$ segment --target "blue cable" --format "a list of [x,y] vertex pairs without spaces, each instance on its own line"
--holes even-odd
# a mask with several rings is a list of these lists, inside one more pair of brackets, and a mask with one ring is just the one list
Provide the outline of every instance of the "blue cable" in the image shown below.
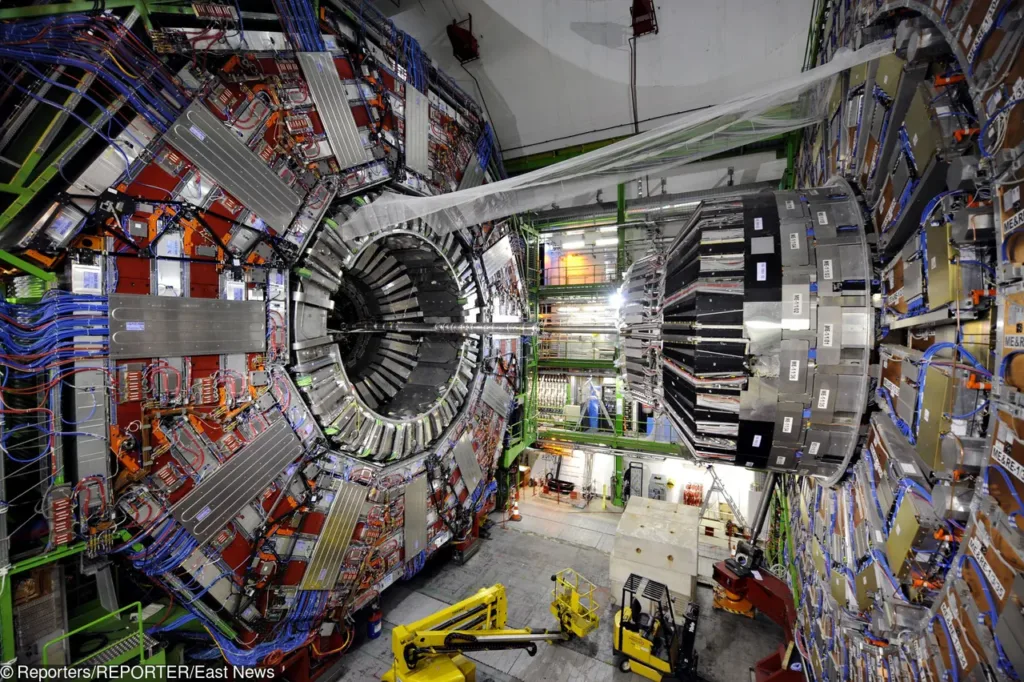
[[1024,99],[1018,98],[1009,101],[1001,107],[990,117],[982,124],[979,134],[978,143],[983,157],[990,158],[994,155],[986,149],[985,142],[988,127],[1003,113],[1024,100]]

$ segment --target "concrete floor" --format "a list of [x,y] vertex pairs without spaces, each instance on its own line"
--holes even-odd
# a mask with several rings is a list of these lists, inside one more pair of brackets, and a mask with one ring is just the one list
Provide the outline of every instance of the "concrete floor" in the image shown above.
[[[609,590],[609,555],[618,513],[600,511],[600,501],[592,503],[593,512],[580,511],[545,500],[527,498],[521,506],[524,521],[495,526],[479,551],[464,567],[450,562],[433,562],[412,580],[392,586],[383,596],[384,630],[380,638],[359,643],[322,679],[355,682],[377,680],[391,666],[390,633],[394,624],[412,622],[467,597],[480,588],[500,582],[507,588],[510,627],[555,627],[555,623],[548,610],[552,585],[549,576],[569,566],[598,585],[597,599],[602,608],[602,626],[584,640],[553,646],[541,646],[535,658],[522,651],[479,652],[467,655],[477,663],[478,682],[633,682],[643,679],[636,675],[619,673],[613,665],[611,624],[615,610]],[[712,610],[712,589],[700,586],[697,599],[701,609],[697,640],[701,675],[710,682],[736,682],[750,679],[749,668],[781,643],[781,631],[761,615],[753,620]]]

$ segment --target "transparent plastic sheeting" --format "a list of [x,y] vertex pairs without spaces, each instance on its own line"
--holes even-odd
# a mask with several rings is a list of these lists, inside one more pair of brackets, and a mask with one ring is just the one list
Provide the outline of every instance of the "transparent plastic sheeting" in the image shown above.
[[354,238],[421,217],[437,231],[445,232],[518,213],[545,207],[647,175],[662,175],[680,166],[734,148],[822,122],[835,76],[848,69],[892,53],[892,40],[878,41],[855,51],[839,52],[829,63],[780,81],[774,82],[745,97],[680,116],[663,126],[568,160],[520,176],[448,194],[422,198],[386,192],[381,198],[359,209],[343,226],[343,237]]

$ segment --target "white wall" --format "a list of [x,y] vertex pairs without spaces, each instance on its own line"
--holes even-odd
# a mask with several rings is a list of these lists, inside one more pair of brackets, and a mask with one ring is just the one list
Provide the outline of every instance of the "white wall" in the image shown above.
[[[473,81],[453,57],[444,27],[454,18],[463,19],[472,13],[474,33],[479,40],[481,59],[466,66],[478,79],[500,142],[508,157],[539,152],[633,132],[629,85],[629,52],[626,40],[631,34],[628,0],[406,0],[398,10],[390,0],[377,0],[377,7],[390,16],[397,26],[417,39],[426,52],[471,95],[481,97]],[[759,84],[800,71],[813,0],[716,0],[712,2],[680,2],[676,0],[657,6],[660,33],[637,39],[637,99],[640,120],[653,119],[640,129],[657,126],[674,114],[724,102]]]
[[[703,483],[705,492],[710,489],[712,481],[710,474],[703,468],[684,460],[666,457],[663,461],[639,460],[644,466],[644,496],[647,496],[647,486],[652,474],[663,474],[674,484],[669,490],[669,501],[679,503],[686,483]],[[752,501],[748,494],[755,477],[754,472],[740,467],[725,465],[714,465],[716,472],[746,520],[752,520],[756,498]],[[614,472],[614,455],[594,454],[592,484],[596,493],[601,494],[603,485],[609,485]],[[584,453],[576,450],[571,457],[563,457],[560,478],[581,485],[584,468]],[[531,474],[534,478],[543,479],[548,464],[533,462]],[[625,464],[626,468],[631,460],[627,457]],[[609,486],[608,496],[613,495]]]

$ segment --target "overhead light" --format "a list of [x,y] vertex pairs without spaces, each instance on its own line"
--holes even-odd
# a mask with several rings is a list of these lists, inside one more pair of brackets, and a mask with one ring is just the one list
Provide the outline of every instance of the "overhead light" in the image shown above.
[[599,228],[599,232],[604,233],[610,232],[614,232],[618,230],[618,225],[610,225],[608,226],[604,226]]
[[557,312],[560,313],[566,313],[579,312],[581,308],[573,306],[559,306]]
[[583,248],[587,245],[584,240],[578,240],[576,241],[562,242],[562,249],[567,250],[579,249]]
[[568,231],[563,233],[562,236],[580,236],[584,234],[584,230],[575,230],[573,231]]
[[605,246],[614,245],[618,243],[618,237],[613,237],[611,238],[600,238],[596,240],[595,245],[598,246]]
[[609,296],[609,306],[614,309],[619,309],[623,302],[623,298],[622,294],[616,291]]

